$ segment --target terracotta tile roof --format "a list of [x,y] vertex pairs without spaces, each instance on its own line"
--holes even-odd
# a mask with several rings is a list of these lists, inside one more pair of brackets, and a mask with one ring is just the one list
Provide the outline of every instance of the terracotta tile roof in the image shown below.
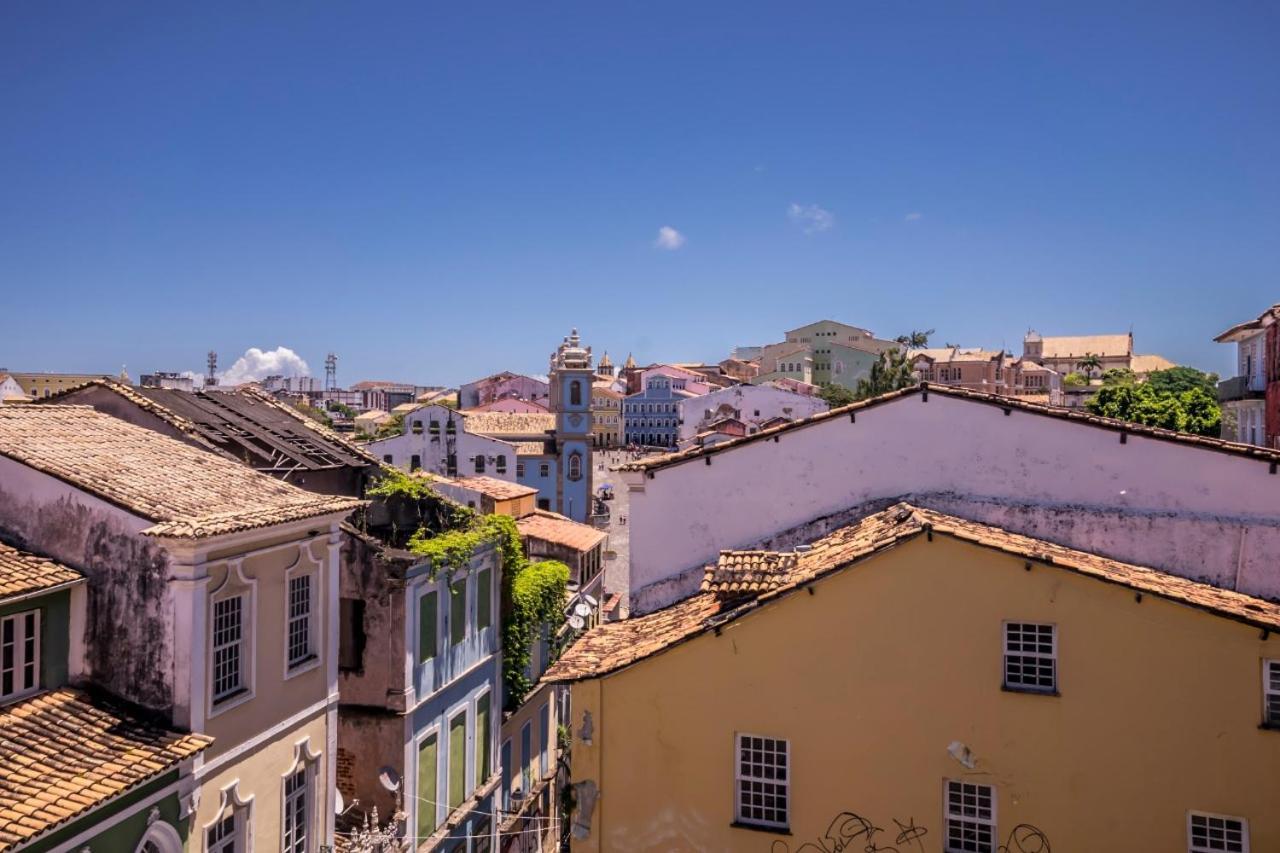
[[741,551],[726,551],[721,552],[716,564],[707,566],[700,591],[713,593],[722,598],[735,598],[747,593],[756,594],[771,590],[780,585],[795,568],[797,554],[755,550]]
[[1213,339],[1217,342],[1225,342],[1229,340],[1243,332],[1252,332],[1263,329],[1269,319],[1280,318],[1280,302],[1263,311],[1257,318],[1236,325],[1219,334]]
[[556,415],[549,413],[486,412],[463,413],[466,432],[474,434],[497,436],[515,436],[536,437],[556,429]]
[[195,538],[245,530],[337,512],[349,512],[363,503],[356,499],[313,494],[230,460],[84,406],[30,405],[0,408],[0,454],[69,483],[157,524],[143,531],[145,535]]
[[909,358],[913,359],[922,357],[927,358],[937,363],[944,362],[949,363],[962,362],[983,362],[1001,359],[1004,355],[1003,351],[990,351],[979,348],[948,347],[946,348],[928,348],[909,351]]
[[482,475],[475,475],[454,478],[451,482],[496,500],[509,500],[536,494],[538,490],[533,487]]
[[47,591],[84,582],[85,578],[78,571],[34,554],[18,550],[0,542],[0,605],[10,599],[34,593]]
[[550,455],[553,453],[547,449],[547,443],[544,441],[518,441],[511,442],[516,449],[517,456],[533,456]]
[[1134,354],[1130,361],[1130,369],[1137,374],[1146,374],[1155,371],[1169,369],[1177,365],[1160,355],[1152,354]]
[[834,418],[853,416],[860,411],[891,403],[900,399],[925,393],[940,395],[1077,422],[1085,425],[1189,445],[1280,464],[1280,451],[1267,448],[1141,425],[1093,414],[1083,410],[1055,406],[1030,401],[1025,398],[971,390],[955,386],[921,382],[917,385],[837,408],[705,448],[695,448],[651,457],[617,466],[610,470],[651,472],[709,455],[731,451],[748,443],[771,440],[781,433],[807,428]]
[[1089,354],[1104,356],[1124,356],[1131,355],[1132,340],[1129,334],[1110,334],[1106,335],[1042,337],[1042,352],[1044,358],[1059,358],[1082,357]]
[[817,578],[848,567],[865,558],[924,533],[945,535],[1166,599],[1270,631],[1280,630],[1280,604],[1147,568],[1072,549],[984,524],[900,503],[819,539],[807,550],[781,554],[771,563],[762,551],[723,552],[717,564],[706,568],[701,592],[661,610],[635,618],[601,624],[581,636],[543,676],[547,682],[566,682],[602,676],[626,667],[742,615]]
[[61,688],[0,709],[0,852],[25,843],[160,775],[208,747],[213,739],[207,736],[169,731],[131,716],[113,704],[73,689]]
[[521,536],[543,540],[579,551],[588,551],[607,538],[607,534],[591,526],[574,521],[562,515],[544,510],[536,510],[533,514],[517,519],[516,524]]
[[361,467],[376,463],[376,459],[327,427],[253,386],[243,386],[235,390],[191,391],[154,388],[135,388],[111,379],[94,379],[37,401],[42,404],[80,403],[84,389],[96,387],[107,390],[160,419],[201,446],[259,467],[293,464],[311,470],[346,466]]

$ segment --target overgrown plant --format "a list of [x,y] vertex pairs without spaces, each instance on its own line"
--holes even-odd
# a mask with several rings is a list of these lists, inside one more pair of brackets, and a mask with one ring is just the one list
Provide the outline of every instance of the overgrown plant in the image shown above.
[[[568,565],[558,561],[528,562],[524,554],[517,526],[511,517],[503,515],[478,516],[460,507],[469,515],[469,522],[457,529],[434,533],[424,527],[418,529],[408,541],[408,550],[431,560],[433,574],[443,569],[450,573],[466,569],[477,548],[493,543],[501,555],[504,598],[509,604],[502,617],[503,672],[505,704],[509,711],[521,705],[532,685],[526,671],[530,666],[532,648],[545,624],[554,633],[563,621],[569,575]],[[397,483],[386,487],[394,493],[415,493],[416,486]]]

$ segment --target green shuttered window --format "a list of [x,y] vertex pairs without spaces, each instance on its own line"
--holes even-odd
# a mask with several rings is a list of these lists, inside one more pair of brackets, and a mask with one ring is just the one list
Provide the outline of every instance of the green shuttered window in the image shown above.
[[486,568],[480,571],[477,576],[477,630],[481,631],[487,628],[492,624],[491,581],[491,570]]
[[431,591],[422,596],[419,601],[419,652],[418,659],[421,664],[437,655],[437,614],[438,610],[437,601],[438,597],[436,591]]
[[464,639],[466,632],[466,614],[467,610],[466,589],[466,578],[464,577],[451,584],[450,639],[452,644],[458,644]]
[[437,824],[436,819],[438,747],[436,734],[432,733],[419,745],[417,789],[418,802],[417,823],[417,836],[419,841],[425,840],[435,829]]
[[466,797],[466,712],[462,711],[449,722],[449,793],[448,804],[451,809],[458,807]]
[[475,761],[477,786],[483,783],[490,775],[491,748],[490,713],[490,694],[486,693],[476,701],[476,752]]

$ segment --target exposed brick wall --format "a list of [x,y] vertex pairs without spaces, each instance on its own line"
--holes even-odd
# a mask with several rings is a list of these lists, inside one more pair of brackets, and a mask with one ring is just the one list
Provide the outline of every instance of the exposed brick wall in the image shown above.
[[337,751],[337,762],[336,773],[338,789],[349,802],[355,797],[354,772],[354,759],[350,750],[339,747]]

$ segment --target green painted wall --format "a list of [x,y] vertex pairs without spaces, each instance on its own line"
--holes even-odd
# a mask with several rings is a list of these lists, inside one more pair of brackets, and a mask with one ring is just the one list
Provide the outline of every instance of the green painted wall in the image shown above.
[[0,606],[0,617],[36,609],[40,610],[40,640],[41,688],[54,689],[66,684],[68,675],[70,602],[70,590],[64,589],[47,595]]
[[[95,825],[131,809],[135,812],[88,841],[87,846],[92,853],[132,853],[148,828],[147,817],[151,807],[139,808],[137,803],[178,780],[178,771],[172,771],[114,801],[95,812],[25,847],[16,848],[23,853],[43,853],[67,841]],[[185,847],[187,842],[187,821],[179,819],[179,800],[175,792],[153,804],[159,808],[160,820],[168,823],[176,829]]]

